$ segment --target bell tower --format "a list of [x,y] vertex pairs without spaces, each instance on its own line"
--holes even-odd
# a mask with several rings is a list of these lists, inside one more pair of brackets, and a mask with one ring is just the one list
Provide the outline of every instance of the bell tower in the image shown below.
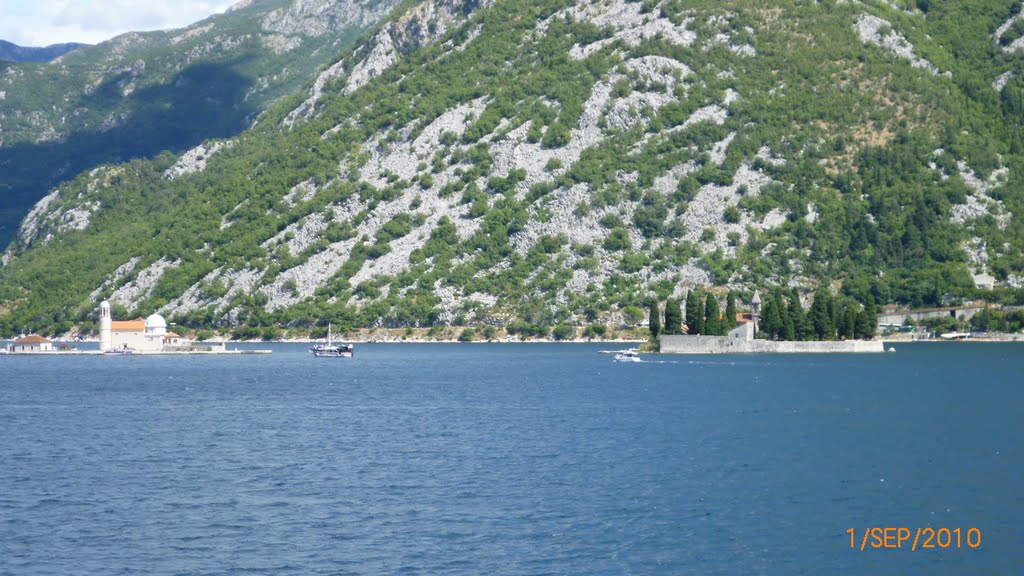
[[755,289],[753,297],[751,301],[752,315],[752,319],[754,323],[754,332],[756,334],[760,327],[761,313],[761,307],[762,303],[759,291]]
[[112,324],[110,303],[104,300],[100,305],[99,321],[100,327],[100,351],[105,352],[111,349],[111,342],[112,336],[111,332]]

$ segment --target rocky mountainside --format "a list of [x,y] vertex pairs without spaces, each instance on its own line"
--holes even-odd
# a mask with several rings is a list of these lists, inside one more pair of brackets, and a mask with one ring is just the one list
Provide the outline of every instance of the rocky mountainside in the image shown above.
[[55,44],[44,47],[23,47],[0,39],[0,60],[12,62],[28,62],[43,63],[51,61],[73,50],[86,46],[87,45],[76,43],[69,43]]
[[[787,286],[804,293],[825,285],[855,300],[930,305],[951,297],[1024,300],[1024,66],[1018,53],[1024,22],[1019,2],[978,0],[960,3],[890,0],[799,2],[668,0],[427,0],[405,3],[365,41],[335,59],[312,79],[308,89],[273,106],[244,135],[214,140],[184,154],[97,168],[54,190],[31,210],[0,270],[0,331],[29,324],[58,333],[92,317],[96,302],[108,297],[125,313],[163,312],[185,327],[226,329],[240,336],[270,336],[332,322],[341,328],[496,324],[539,335],[557,324],[617,323],[636,318],[651,298],[679,297],[692,287],[749,294],[756,287]],[[971,277],[991,273],[1001,288],[980,292]]]
[[245,0],[228,11],[179,30],[126,34],[95,46],[81,48],[46,64],[17,64],[0,62],[0,170],[5,176],[0,182],[0,243],[5,247],[31,206],[57,184],[102,164],[150,157],[165,150],[180,153],[210,138],[227,138],[244,130],[271,102],[300,88],[319,67],[349,46],[395,6],[397,0]]

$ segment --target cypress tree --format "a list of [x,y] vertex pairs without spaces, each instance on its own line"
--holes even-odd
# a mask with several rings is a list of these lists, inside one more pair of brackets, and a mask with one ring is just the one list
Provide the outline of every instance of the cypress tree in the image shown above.
[[652,339],[657,339],[662,331],[660,312],[657,299],[652,299],[649,312],[649,327]]
[[869,339],[874,337],[877,325],[877,311],[873,297],[869,295],[867,302],[863,310],[861,310],[857,316],[855,333],[857,338],[864,339]]
[[772,302],[772,306],[777,312],[778,316],[778,320],[776,337],[780,340],[788,340],[786,329],[788,317],[788,310],[785,305],[781,289],[777,287],[768,298]]
[[838,314],[841,312],[839,302],[829,292],[827,300],[828,314],[831,321],[831,328],[826,338],[828,340],[832,340],[836,339],[836,327]]
[[775,298],[776,306],[779,308],[782,319],[782,325],[781,336],[783,340],[790,341],[796,340],[795,324],[788,308],[784,304],[784,300],[781,293]]
[[878,309],[876,301],[873,295],[869,294],[865,308],[869,322],[868,324],[869,330],[867,337],[872,338],[874,337],[877,330],[878,322]]
[[702,307],[703,293],[699,293],[695,295],[695,314],[692,326],[694,327],[694,333],[701,335],[707,334],[706,327],[706,322],[704,314],[704,305]]
[[737,323],[736,318],[737,313],[736,306],[736,301],[735,294],[730,290],[727,296],[727,302],[723,326],[726,332],[731,330],[736,327]]
[[788,304],[788,312],[793,324],[794,340],[802,340],[806,339],[805,324],[805,315],[801,304],[798,290],[794,287],[791,292]]
[[674,299],[670,299],[666,302],[665,315],[665,322],[664,329],[666,334],[681,334],[682,315],[678,301]]
[[808,320],[811,324],[813,328],[813,334],[820,340],[828,340],[834,337],[835,329],[830,310],[833,306],[829,303],[832,299],[826,288],[822,287],[815,292],[814,300],[811,307]]
[[789,341],[793,341],[797,340],[794,324],[791,317],[787,314],[785,314],[783,323],[782,340]]
[[851,304],[845,312],[846,317],[845,324],[845,334],[846,338],[851,339],[856,338],[859,313],[858,314],[859,305],[853,305]]
[[723,333],[719,307],[717,300],[713,293],[709,292],[706,297],[705,312],[706,319],[705,322],[705,329],[708,335],[722,335]]
[[698,330],[697,319],[699,315],[698,310],[698,304],[696,290],[692,289],[687,294],[685,306],[686,320],[689,334],[697,334]]
[[774,297],[770,297],[765,298],[764,307],[764,325],[763,330],[768,334],[768,338],[772,340],[777,339],[783,331],[783,323],[777,301]]
[[849,333],[848,324],[849,326],[848,318],[848,314],[850,310],[850,306],[849,303],[844,303],[837,317],[836,325],[837,335],[840,340],[848,338]]

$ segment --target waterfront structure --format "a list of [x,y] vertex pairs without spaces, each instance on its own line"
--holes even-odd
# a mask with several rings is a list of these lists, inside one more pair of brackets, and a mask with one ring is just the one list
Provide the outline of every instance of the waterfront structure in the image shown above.
[[884,352],[884,343],[879,340],[813,341],[783,341],[759,340],[754,338],[756,331],[755,322],[745,322],[733,330],[726,336],[709,336],[663,335],[659,337],[660,352],[671,354],[733,354],[756,353],[790,353],[794,354],[815,353],[867,353]]
[[53,346],[51,341],[43,337],[36,335],[28,335],[16,340],[10,348],[10,352],[15,353],[28,353],[49,352],[53,351]]
[[111,349],[112,328],[111,319],[110,305],[109,301],[104,300],[100,305],[100,316],[99,320],[100,326],[100,351],[105,352]]
[[762,302],[759,291],[755,289],[754,294],[750,303],[752,312],[751,311],[751,316],[753,327],[753,332],[756,334],[760,324],[760,319]]
[[100,304],[99,314],[100,328],[100,352],[116,350],[131,350],[137,352],[159,352],[190,349],[192,345],[191,341],[167,330],[167,321],[159,314],[154,314],[145,319],[140,318],[128,321],[112,321],[109,302],[105,301]]

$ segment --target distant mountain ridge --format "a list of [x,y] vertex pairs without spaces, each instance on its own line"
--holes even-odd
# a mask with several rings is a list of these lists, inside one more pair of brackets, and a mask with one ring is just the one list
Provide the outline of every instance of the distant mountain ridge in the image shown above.
[[0,40],[0,60],[5,60],[11,62],[23,62],[42,63],[49,62],[69,52],[89,45],[80,43],[64,43],[54,44],[44,47],[24,47],[4,40]]
[[103,43],[74,50],[45,65],[0,61],[0,249],[5,248],[32,205],[62,182],[102,164],[151,157],[163,151],[181,153],[210,138],[227,138],[242,132],[273,101],[296,91],[324,64],[328,62],[389,13],[398,0],[248,0],[235,4],[231,9],[181,29],[123,34]]

